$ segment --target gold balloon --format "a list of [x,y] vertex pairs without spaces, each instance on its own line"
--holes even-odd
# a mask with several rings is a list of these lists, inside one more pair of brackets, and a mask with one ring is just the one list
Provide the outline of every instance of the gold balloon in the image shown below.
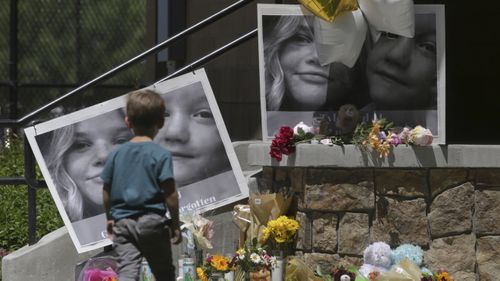
[[359,7],[357,0],[298,0],[301,4],[314,14],[324,20],[329,22],[333,22],[337,16],[341,13],[345,11],[353,11],[358,9]]

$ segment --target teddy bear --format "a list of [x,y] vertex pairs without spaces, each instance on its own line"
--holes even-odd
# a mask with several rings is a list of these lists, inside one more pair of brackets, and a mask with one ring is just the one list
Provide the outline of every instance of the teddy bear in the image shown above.
[[358,109],[354,105],[350,104],[345,104],[339,108],[337,117],[335,125],[339,131],[340,135],[348,135],[353,133],[356,127],[361,120],[360,113]]
[[421,268],[422,273],[425,273],[429,275],[433,275],[430,270],[422,266],[423,262],[423,250],[418,246],[410,244],[402,244],[392,251],[392,255],[394,264],[399,264],[402,260],[407,259],[414,263]]
[[374,242],[365,249],[363,254],[364,264],[360,267],[359,271],[364,277],[368,278],[369,272],[385,272],[389,270],[392,264],[392,252],[390,247],[387,243],[383,242]]

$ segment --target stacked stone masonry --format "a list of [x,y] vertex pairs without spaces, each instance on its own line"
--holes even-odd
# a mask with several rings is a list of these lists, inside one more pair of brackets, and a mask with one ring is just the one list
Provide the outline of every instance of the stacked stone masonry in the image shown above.
[[444,168],[413,168],[409,169],[387,168],[310,168],[288,167],[264,167],[260,182],[265,183],[265,188],[276,190],[287,188],[294,190],[298,200],[298,219],[302,225],[297,246],[297,255],[304,255],[304,260],[314,268],[319,265],[326,271],[334,265],[361,265],[364,248],[373,242],[380,241],[388,242],[393,248],[404,243],[411,243],[421,246],[424,251],[424,262],[432,271],[442,267],[448,269],[456,280],[464,281],[475,280],[487,281],[500,279],[500,169]]

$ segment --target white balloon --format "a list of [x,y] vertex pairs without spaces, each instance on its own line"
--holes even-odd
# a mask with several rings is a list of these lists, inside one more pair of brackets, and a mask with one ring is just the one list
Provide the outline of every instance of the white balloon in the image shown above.
[[349,67],[354,66],[362,49],[366,37],[367,25],[360,10],[350,12],[348,11],[339,14],[335,20],[331,23],[323,20],[315,16],[314,25],[314,40],[318,54],[319,61],[323,66],[335,62],[340,62]]

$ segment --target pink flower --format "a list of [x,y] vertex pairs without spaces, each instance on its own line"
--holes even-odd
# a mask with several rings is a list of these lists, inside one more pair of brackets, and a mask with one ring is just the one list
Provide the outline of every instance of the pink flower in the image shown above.
[[405,143],[409,143],[410,141],[410,128],[406,127],[405,126],[401,132],[400,132],[398,136],[401,141],[401,142]]
[[398,145],[402,143],[401,139],[400,139],[399,135],[395,134],[391,132],[390,134],[389,132],[389,135],[388,140],[389,144],[397,146]]
[[93,281],[112,280],[117,276],[115,272],[111,269],[107,270],[97,269],[86,269],[84,273],[84,280]]

